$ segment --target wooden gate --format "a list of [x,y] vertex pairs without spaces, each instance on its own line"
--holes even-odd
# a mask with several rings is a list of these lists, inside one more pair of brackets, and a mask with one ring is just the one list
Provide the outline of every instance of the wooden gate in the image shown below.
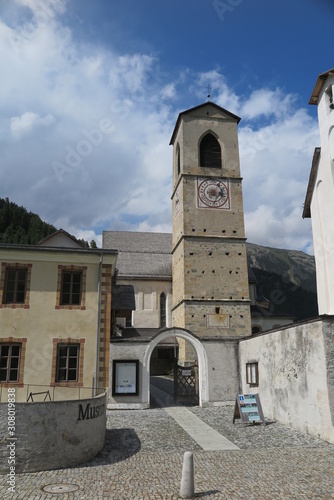
[[186,402],[192,404],[198,404],[199,400],[198,393],[198,365],[194,364],[190,366],[182,366],[177,364],[177,361],[175,361],[174,368],[174,402]]

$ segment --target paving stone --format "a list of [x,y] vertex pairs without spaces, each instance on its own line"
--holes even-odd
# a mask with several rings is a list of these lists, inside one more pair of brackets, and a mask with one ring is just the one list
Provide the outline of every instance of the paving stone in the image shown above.
[[[147,500],[151,499],[176,500],[179,496],[184,451],[192,451],[194,455],[195,479],[195,498],[264,500],[287,499],[334,499],[334,445],[298,432],[272,421],[267,426],[259,425],[242,426],[241,422],[232,423],[234,407],[228,406],[208,408],[192,407],[188,409],[204,422],[238,446],[240,450],[226,451],[204,451],[175,421],[165,410],[160,408],[138,411],[108,411],[107,422],[107,440],[105,448],[98,457],[78,467],[27,474],[16,475],[16,494],[8,494],[6,476],[0,476],[0,499],[41,500],[77,500],[82,499]],[[64,494],[49,494],[42,491],[42,487],[49,484],[74,484],[79,487],[76,492]]]

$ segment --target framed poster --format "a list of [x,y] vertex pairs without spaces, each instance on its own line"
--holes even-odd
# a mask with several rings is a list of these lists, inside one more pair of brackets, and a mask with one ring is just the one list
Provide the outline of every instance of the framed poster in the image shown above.
[[139,375],[139,360],[113,360],[113,375],[112,394],[121,396],[132,395],[138,395]]

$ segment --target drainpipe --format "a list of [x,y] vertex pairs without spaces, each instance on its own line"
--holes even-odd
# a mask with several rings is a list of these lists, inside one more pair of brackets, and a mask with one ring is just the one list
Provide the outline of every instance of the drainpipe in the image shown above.
[[99,353],[100,331],[100,319],[101,297],[101,279],[103,258],[103,254],[101,254],[100,257],[98,272],[98,306],[97,317],[96,340],[96,362],[95,379],[94,396],[98,395],[97,394],[99,374]]

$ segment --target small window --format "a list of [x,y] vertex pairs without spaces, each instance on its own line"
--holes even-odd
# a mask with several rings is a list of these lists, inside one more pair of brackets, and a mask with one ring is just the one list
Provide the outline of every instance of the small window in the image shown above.
[[255,325],[253,326],[252,327],[252,334],[258,334],[262,332],[262,328],[259,326]]
[[63,382],[78,381],[79,358],[79,354],[80,346],[77,344],[59,344],[57,350],[57,365],[56,382]]
[[177,170],[177,175],[181,174],[180,173],[180,148],[179,144],[177,144],[176,151]]
[[25,300],[27,279],[27,269],[17,268],[19,269],[11,268],[6,269],[5,288],[3,298],[3,304],[24,304]]
[[19,380],[20,354],[21,356],[21,344],[0,344],[0,382],[18,382]]
[[166,327],[166,295],[163,293],[161,293],[160,298],[160,328]]
[[76,272],[64,271],[62,274],[61,299],[61,305],[80,305],[81,301],[82,279],[82,272]]
[[221,168],[222,164],[221,159],[221,148],[219,142],[211,133],[207,133],[202,139],[200,145],[200,166],[202,167]]
[[251,363],[246,363],[246,383],[250,385],[250,387],[257,387],[259,384],[258,363],[259,362],[249,362]]

